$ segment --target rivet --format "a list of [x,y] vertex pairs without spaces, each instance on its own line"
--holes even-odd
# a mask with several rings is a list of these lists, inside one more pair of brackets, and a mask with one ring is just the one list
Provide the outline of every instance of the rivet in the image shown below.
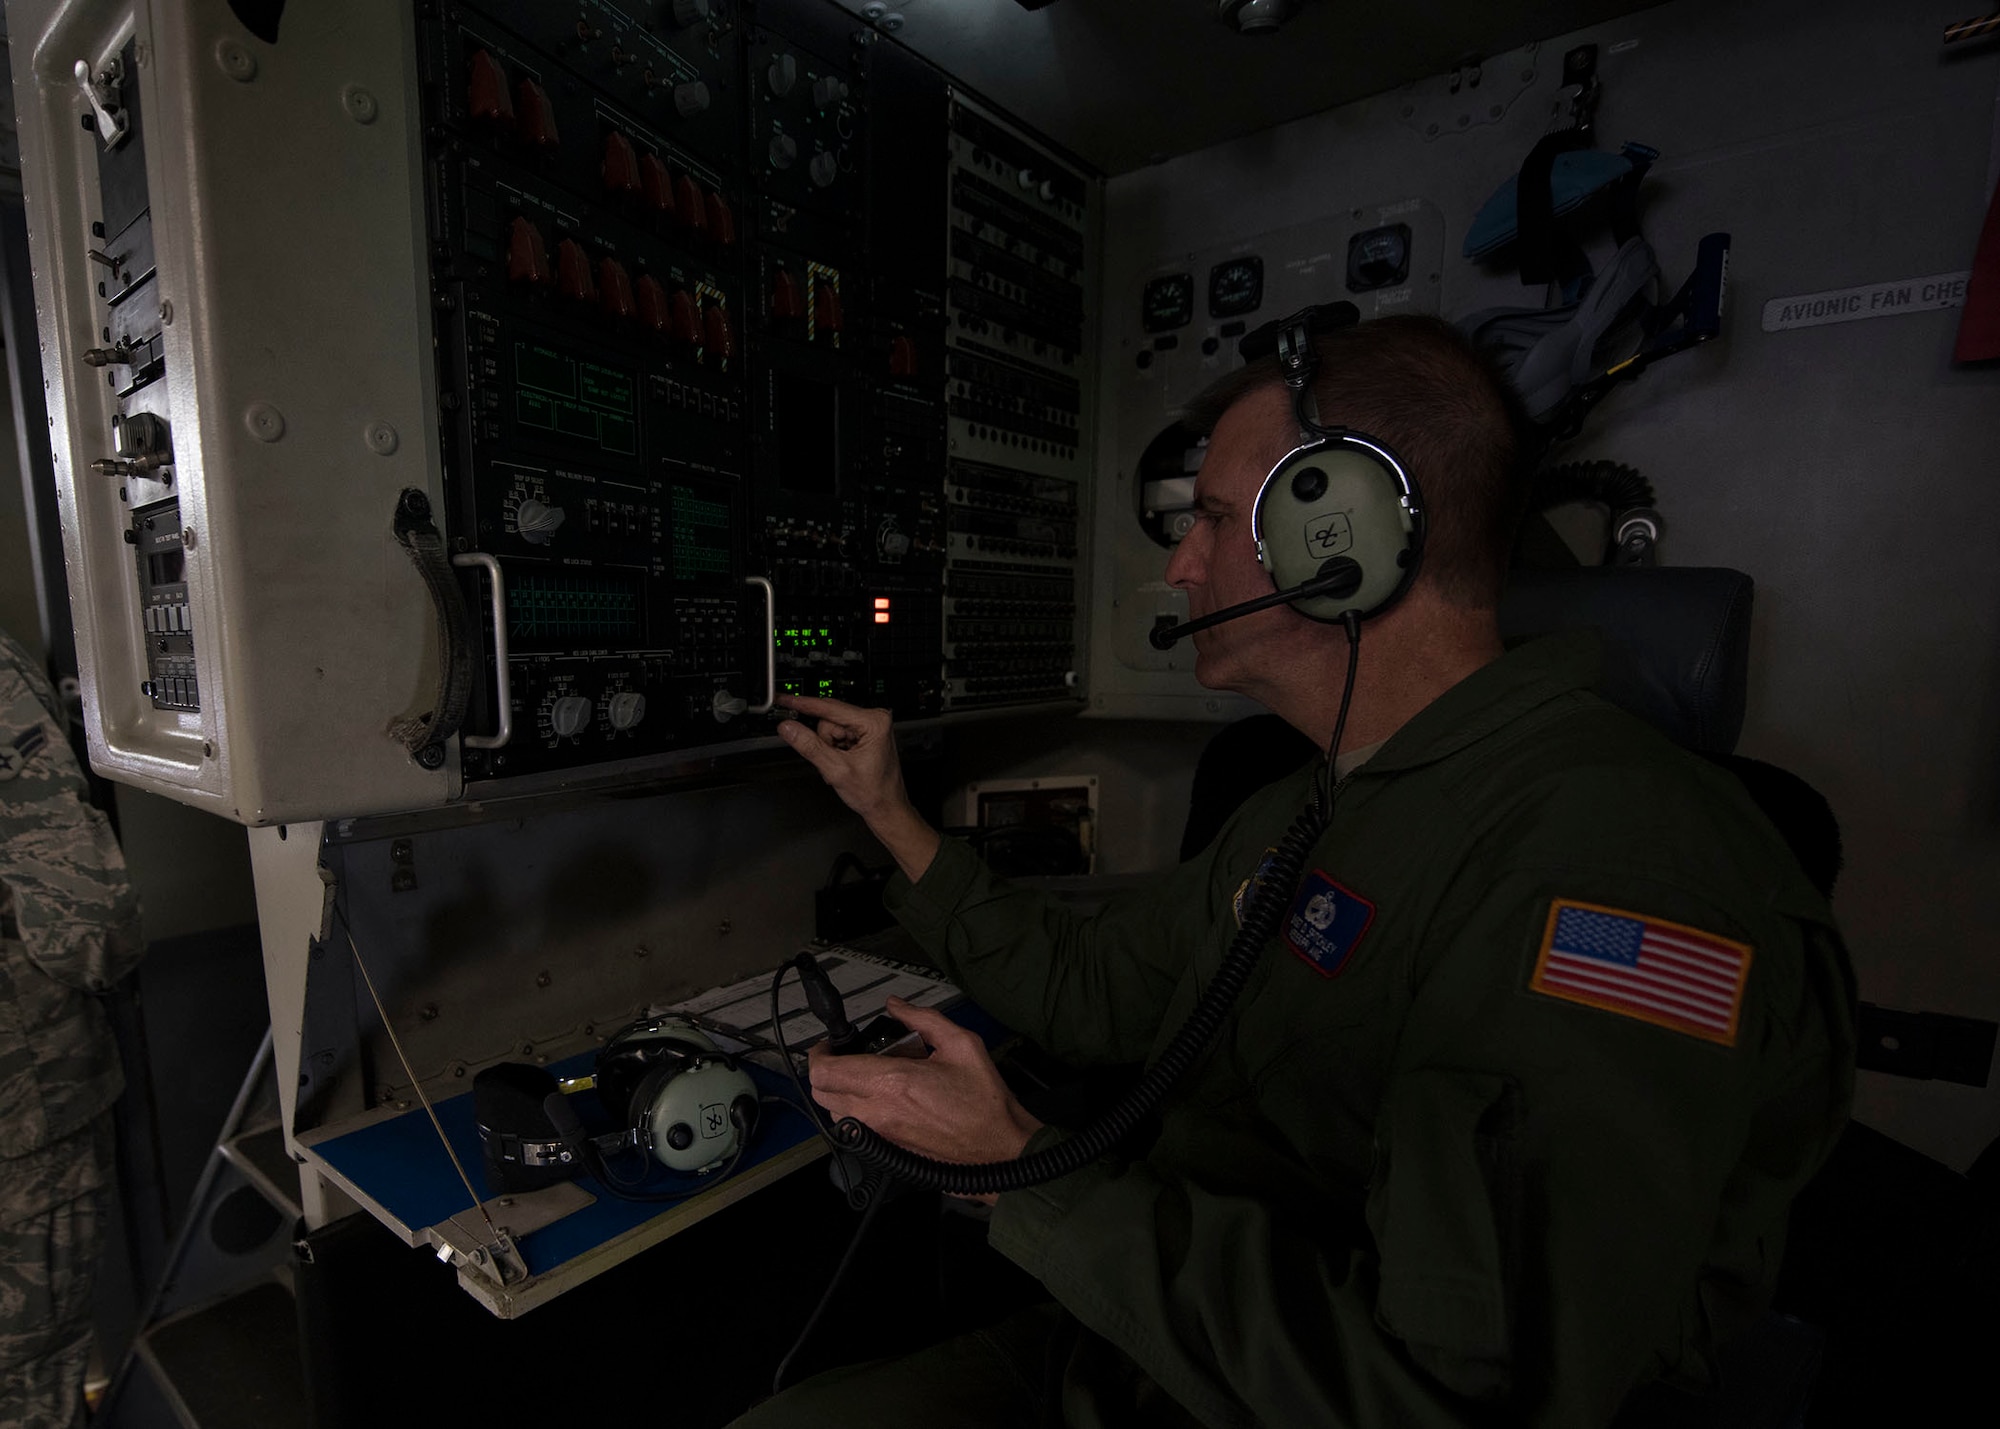
[[397,450],[399,443],[399,434],[393,425],[385,421],[375,421],[368,425],[364,433],[364,442],[370,450],[379,455],[388,456]]
[[163,301],[159,307],[159,319],[163,326],[172,324],[174,316],[173,307],[170,301]]
[[379,115],[379,105],[370,91],[356,84],[349,84],[341,90],[341,103],[348,116],[356,123],[364,125],[372,124]]
[[251,404],[244,414],[244,421],[251,434],[261,441],[269,443],[279,441],[285,433],[286,425],[282,413],[274,406],[265,402]]
[[217,43],[214,53],[218,65],[228,77],[240,83],[248,82],[256,77],[258,67],[256,59],[242,44],[233,39],[225,38]]

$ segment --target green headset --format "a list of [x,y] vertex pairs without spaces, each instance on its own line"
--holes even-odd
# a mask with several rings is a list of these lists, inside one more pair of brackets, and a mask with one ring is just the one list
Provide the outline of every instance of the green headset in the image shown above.
[[1386,442],[1352,428],[1320,424],[1311,385],[1320,365],[1314,337],[1355,323],[1359,313],[1346,302],[1307,308],[1245,337],[1239,349],[1247,361],[1261,356],[1267,342],[1281,365],[1302,440],[1273,467],[1258,492],[1251,525],[1259,560],[1281,590],[1309,586],[1319,593],[1291,596],[1293,607],[1314,620],[1338,623],[1349,611],[1364,619],[1388,609],[1411,587],[1421,562],[1426,524],[1422,499],[1414,477]]
[[1425,507],[1415,479],[1389,445],[1364,432],[1320,423],[1311,385],[1320,365],[1314,338],[1356,324],[1359,311],[1349,302],[1311,306],[1256,330],[1242,339],[1238,350],[1246,362],[1275,355],[1292,398],[1301,441],[1271,469],[1260,487],[1252,512],[1252,532],[1259,561],[1278,587],[1272,594],[1225,608],[1194,620],[1157,626],[1149,636],[1154,647],[1165,651],[1186,634],[1287,602],[1316,622],[1338,623],[1379,615],[1407,593],[1420,568],[1426,529]]

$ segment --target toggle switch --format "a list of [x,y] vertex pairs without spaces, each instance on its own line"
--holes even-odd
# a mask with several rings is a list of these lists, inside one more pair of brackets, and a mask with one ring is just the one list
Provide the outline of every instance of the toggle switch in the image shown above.
[[639,161],[631,141],[623,134],[614,130],[606,134],[601,167],[601,175],[605,188],[615,195],[628,196],[640,191]]
[[706,203],[709,232],[714,241],[723,246],[733,246],[736,236],[732,207],[720,192],[710,189],[706,195]]
[[595,301],[596,295],[589,260],[580,244],[572,239],[564,239],[558,244],[556,262],[558,288],[567,299],[583,302]]
[[676,209],[672,176],[663,161],[655,154],[649,152],[639,156],[638,169],[640,188],[644,204],[654,212],[672,219],[676,216]]
[[665,290],[658,280],[649,274],[641,276],[634,285],[634,298],[639,321],[652,332],[664,336],[668,334],[671,324],[670,308]]
[[557,149],[560,141],[551,100],[540,84],[534,80],[523,78],[515,89],[517,137],[528,148],[546,153]]
[[734,358],[734,340],[733,327],[726,309],[721,304],[711,304],[705,309],[704,318],[706,341],[709,354],[725,365]]
[[772,316],[777,319],[794,320],[803,318],[805,310],[803,293],[799,282],[789,269],[781,267],[773,272],[770,299],[770,308]]
[[509,126],[515,121],[515,112],[504,69],[490,53],[483,48],[474,51],[470,57],[467,96],[468,113],[474,122],[497,126]]
[[552,279],[545,242],[538,228],[528,218],[516,216],[510,226],[508,248],[508,276],[511,281],[546,286]]
[[675,289],[670,298],[671,328],[674,339],[689,349],[700,348],[703,337],[702,323],[699,310],[692,295],[686,289]]
[[678,173],[674,179],[673,188],[676,219],[685,230],[697,236],[707,236],[708,230],[707,208],[701,189],[692,177],[685,173]]
[[838,334],[843,328],[843,315],[839,290],[831,282],[820,281],[814,285],[813,294],[814,329],[816,333],[827,333]]
[[636,315],[636,306],[633,287],[628,274],[621,262],[609,257],[600,260],[597,276],[600,306],[616,321],[629,321]]

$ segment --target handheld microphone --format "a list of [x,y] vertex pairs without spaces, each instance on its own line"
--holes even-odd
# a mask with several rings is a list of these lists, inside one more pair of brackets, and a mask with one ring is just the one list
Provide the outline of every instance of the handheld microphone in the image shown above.
[[1329,595],[1339,598],[1351,595],[1358,589],[1363,578],[1362,567],[1348,557],[1334,557],[1326,562],[1317,576],[1292,588],[1275,591],[1268,595],[1229,606],[1205,616],[1176,624],[1157,626],[1150,632],[1149,641],[1156,650],[1166,651],[1184,637],[1234,619],[1279,605],[1320,595]]

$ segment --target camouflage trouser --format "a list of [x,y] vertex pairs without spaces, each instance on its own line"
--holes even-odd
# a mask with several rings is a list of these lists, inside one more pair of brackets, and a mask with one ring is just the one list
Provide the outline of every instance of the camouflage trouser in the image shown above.
[[[0,1218],[0,1429],[78,1429],[85,1423],[83,1388],[92,1342],[92,1300],[105,1220],[103,1178],[79,1166],[71,1175],[53,1177],[58,1182],[88,1181],[92,1188],[44,1209],[22,1212],[10,1204]],[[87,1132],[59,1146],[85,1161],[108,1156],[108,1142]]]

